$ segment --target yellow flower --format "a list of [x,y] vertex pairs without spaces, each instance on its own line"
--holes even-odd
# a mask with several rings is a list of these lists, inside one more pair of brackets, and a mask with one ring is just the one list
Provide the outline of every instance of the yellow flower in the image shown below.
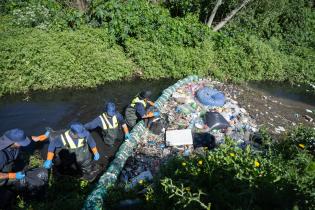
[[184,162],[182,162],[182,166],[186,166],[186,163]]
[[142,185],[144,181],[141,179],[140,181],[139,179],[139,184]]
[[298,146],[303,149],[305,148],[305,145],[303,144],[299,144]]
[[233,157],[236,155],[234,153],[230,153],[230,156]]
[[254,162],[255,166],[255,167],[259,167],[260,165],[260,163],[259,162],[255,160]]
[[198,165],[202,165],[203,163],[202,159],[201,161],[200,159],[198,162]]

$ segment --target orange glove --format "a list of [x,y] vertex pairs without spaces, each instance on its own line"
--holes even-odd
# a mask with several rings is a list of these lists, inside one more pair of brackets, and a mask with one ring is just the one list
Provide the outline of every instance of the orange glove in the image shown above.
[[154,117],[154,113],[152,112],[148,112],[147,114],[142,117],[145,118],[149,118]]
[[48,137],[45,135],[42,135],[38,136],[31,136],[32,140],[36,142],[41,141],[45,141]]
[[52,152],[48,152],[47,155],[47,160],[52,160],[54,156],[54,153]]
[[91,149],[94,155],[97,153],[98,153],[98,151],[96,147],[94,147]]

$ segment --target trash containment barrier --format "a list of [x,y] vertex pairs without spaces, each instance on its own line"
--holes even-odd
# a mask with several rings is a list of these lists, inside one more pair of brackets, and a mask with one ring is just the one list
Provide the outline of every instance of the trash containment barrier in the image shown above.
[[[83,208],[84,210],[92,209],[96,210],[105,209],[104,203],[107,193],[108,187],[114,185],[116,181],[128,158],[131,156],[133,151],[137,147],[137,142],[141,137],[145,129],[144,123],[141,121],[131,130],[131,138],[123,143],[120,147],[118,151],[115,156],[115,158],[110,164],[110,165],[106,171],[100,178],[93,191],[89,195],[85,201]],[[169,99],[172,93],[176,91],[176,89],[188,83],[196,81],[199,79],[198,76],[188,76],[174,84],[164,91],[162,95],[155,101],[155,105],[158,109],[162,107]]]

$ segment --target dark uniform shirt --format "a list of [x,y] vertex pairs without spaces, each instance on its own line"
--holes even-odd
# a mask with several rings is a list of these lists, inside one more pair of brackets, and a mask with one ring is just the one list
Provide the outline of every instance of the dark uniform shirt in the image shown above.
[[16,160],[17,157],[19,153],[19,149],[17,148],[7,148],[0,151],[0,171],[2,171],[5,166],[9,163],[15,160]]
[[[145,107],[144,107],[142,103],[136,103],[135,106],[136,111],[137,115],[139,115],[142,119],[144,115],[146,115],[147,112]],[[146,106],[147,108],[151,106],[150,105],[149,103],[146,103]]]
[[[84,127],[89,130],[92,130],[98,127],[102,127],[102,122],[100,118],[100,116],[99,116],[90,122],[85,124]],[[118,112],[117,111],[115,115],[117,119],[117,120],[119,123],[121,125],[125,124],[125,121],[122,115]],[[112,124],[113,124],[113,118],[107,116],[108,121]]]
[[[48,148],[48,152],[54,152],[56,148],[60,148],[64,146],[63,142],[62,141],[60,134],[59,136],[52,140],[51,140]],[[90,134],[86,137],[87,142],[90,147],[91,148],[97,147],[96,146],[96,145],[95,141],[91,135]],[[78,143],[78,138],[71,138],[75,141],[74,142],[76,145],[77,146],[79,142]]]

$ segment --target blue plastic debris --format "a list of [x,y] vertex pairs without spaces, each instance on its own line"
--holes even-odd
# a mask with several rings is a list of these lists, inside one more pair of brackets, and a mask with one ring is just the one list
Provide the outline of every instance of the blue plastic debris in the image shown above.
[[215,89],[213,89],[209,87],[204,87],[197,91],[196,96],[200,103],[207,106],[214,106],[219,107],[224,105],[225,103],[225,97],[223,93]]

